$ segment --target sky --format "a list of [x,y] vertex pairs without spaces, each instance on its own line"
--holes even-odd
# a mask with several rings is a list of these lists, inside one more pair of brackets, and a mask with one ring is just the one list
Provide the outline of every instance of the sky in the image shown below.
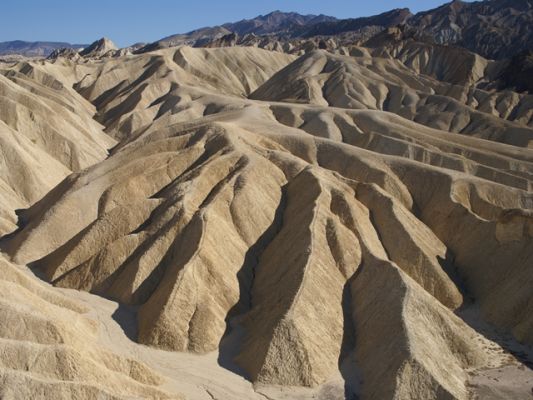
[[217,25],[266,14],[274,10],[293,11],[303,14],[324,14],[342,18],[352,18],[377,14],[391,9],[407,7],[416,12],[437,7],[449,0],[255,0],[143,0],[0,0],[0,41],[20,40],[33,41],[60,41],[75,44],[88,44],[104,36],[114,41],[118,46],[123,47],[139,42],[151,42],[173,34],[186,32],[200,27]]

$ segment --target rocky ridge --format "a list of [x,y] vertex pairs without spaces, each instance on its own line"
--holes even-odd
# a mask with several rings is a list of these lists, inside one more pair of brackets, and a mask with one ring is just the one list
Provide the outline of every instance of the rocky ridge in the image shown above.
[[[137,310],[136,341],[168,352],[218,353],[256,385],[321,388],[340,374],[345,386],[341,396],[369,398],[469,398],[471,373],[501,367],[517,368],[524,361],[504,351],[461,315],[462,310],[479,307],[476,316],[531,346],[531,296],[533,135],[530,96],[509,92],[485,91],[480,82],[491,79],[484,60],[473,56],[470,67],[454,69],[447,48],[420,55],[425,47],[385,47],[353,47],[349,56],[317,50],[300,57],[249,47],[199,49],[180,47],[124,57],[82,62],[60,58],[28,68],[15,67],[4,75],[22,74],[20,79],[62,82],[57,95],[91,103],[106,133],[118,142],[105,160],[70,176],[19,215],[19,229],[1,240],[2,249],[16,264],[27,264],[55,286],[91,292]],[[439,63],[414,61],[448,56],[449,69],[435,69]],[[240,346],[225,348],[234,335],[241,335]]]
[[[373,35],[350,42],[338,37],[280,38],[228,33],[199,47],[179,46],[135,53],[115,49],[102,39],[83,55],[60,52],[48,60],[7,64],[0,70],[0,185],[5,189],[0,197],[0,283],[4,288],[0,308],[7,317],[0,324],[0,398],[101,398],[370,399],[518,399],[531,395],[533,330],[533,97],[527,92],[529,55],[524,52],[514,60],[490,60],[465,48],[434,43],[406,25],[377,28]],[[269,30],[278,23],[279,15],[264,19]],[[467,6],[454,2],[456,17]]]

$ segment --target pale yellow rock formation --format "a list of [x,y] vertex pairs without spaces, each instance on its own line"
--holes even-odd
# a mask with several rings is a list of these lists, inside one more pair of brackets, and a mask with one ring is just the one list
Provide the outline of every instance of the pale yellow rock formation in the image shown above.
[[0,324],[0,396],[6,399],[47,399],[98,398],[121,399],[136,397],[159,399],[178,399],[157,388],[164,380],[144,364],[115,354],[97,344],[98,322],[83,315],[88,311],[84,306],[44,286],[21,267],[11,264],[0,255],[0,288],[2,292],[0,303],[0,313],[2,317]]
[[[485,338],[457,316],[462,307],[478,304],[481,317],[523,342],[532,344],[533,186],[533,130],[522,120],[470,103],[464,87],[423,75],[392,58],[372,56],[368,49],[350,57],[315,51],[300,57],[253,48],[196,49],[181,46],[128,57],[78,63],[60,58],[34,67],[67,88],[55,95],[66,103],[84,107],[88,119],[94,111],[108,134],[119,142],[106,159],[69,176],[21,214],[20,230],[2,239],[1,248],[15,263],[29,264],[56,286],[87,291],[136,308],[139,343],[161,349],[202,354],[217,351],[228,337],[242,330],[242,339],[229,355],[255,384],[319,387],[341,372],[347,383],[362,378],[358,393],[368,399],[468,399],[468,372],[490,366],[493,357],[483,345]],[[26,165],[32,179],[20,179],[13,168],[1,176],[17,194],[26,190],[23,181],[46,192],[39,166],[60,165],[58,181],[74,168],[62,158],[39,156],[46,148],[22,142],[10,145],[21,155],[11,164]],[[91,122],[93,143],[114,143]],[[10,213],[17,206],[7,192],[0,199]],[[356,366],[346,369],[340,366],[353,355]],[[5,123],[5,138],[13,137],[13,127]],[[3,76],[22,73],[20,64]],[[530,115],[526,100],[522,117]]]
[[7,234],[16,228],[17,217],[13,211],[29,207],[73,171],[78,171],[104,159],[107,155],[107,149],[114,145],[114,141],[103,132],[101,126],[92,119],[94,107],[75,92],[46,72],[38,65],[22,63],[8,70],[0,70],[0,142],[1,146],[0,159],[0,184],[2,188],[0,206],[0,234]]

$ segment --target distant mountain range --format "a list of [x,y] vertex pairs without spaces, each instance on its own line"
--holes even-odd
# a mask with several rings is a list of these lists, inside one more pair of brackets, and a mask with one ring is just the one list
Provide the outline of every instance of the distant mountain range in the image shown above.
[[214,27],[202,28],[188,33],[169,36],[146,46],[142,51],[147,51],[184,44],[196,47],[201,47],[212,41],[219,40],[228,35],[241,36],[253,35],[281,40],[313,38],[319,37],[328,38],[344,35],[353,40],[366,40],[385,29],[396,26],[407,26],[414,37],[427,42],[463,47],[491,59],[510,58],[525,50],[530,50],[533,46],[533,0],[489,0],[474,2],[466,2],[455,0],[434,9],[414,14],[407,8],[395,9],[375,16],[356,18],[342,19],[321,15],[303,15],[278,11],[251,19]]
[[[490,59],[510,58],[533,48],[533,0],[489,0],[473,2],[455,0],[434,9],[414,14],[407,8],[395,9],[378,15],[367,17],[344,19],[323,15],[303,15],[293,12],[275,11],[266,15],[212,27],[205,27],[186,33],[177,34],[166,37],[142,47],[138,52],[144,52],[181,45],[189,45],[195,47],[211,46],[214,41],[218,45],[248,43],[253,42],[257,46],[257,38],[286,41],[298,39],[343,37],[346,41],[363,42],[388,28],[398,26],[407,27],[413,37],[426,42],[463,47]],[[18,54],[26,56],[47,56],[59,48],[76,48],[88,46],[51,42],[29,42],[15,41],[0,43],[0,55],[11,54]]]
[[252,33],[258,35],[286,33],[290,34],[302,27],[309,27],[324,23],[335,23],[339,20],[334,17],[323,15],[303,15],[293,12],[286,13],[277,10],[266,15],[257,17],[252,19],[246,19],[233,23],[229,23],[222,25],[222,27],[240,35],[250,34]]
[[31,42],[16,40],[14,41],[0,42],[0,55],[20,55],[28,57],[46,57],[52,53],[55,50],[63,48],[73,48],[77,49],[89,46],[85,44],[72,44],[64,42]]
[[190,45],[196,47],[200,47],[210,42],[231,34],[236,34],[242,36],[250,34],[257,35],[278,35],[291,36],[296,32],[305,27],[310,27],[320,23],[329,22],[335,23],[338,20],[334,17],[322,15],[303,15],[293,12],[282,12],[278,10],[265,15],[262,15],[252,19],[244,19],[234,23],[227,23],[219,26],[211,27],[206,27],[194,30],[190,32],[172,35],[147,45],[143,48],[142,52],[151,51],[160,48],[164,48],[182,45]]
[[331,21],[325,21],[317,23],[300,30],[293,33],[293,37],[303,37],[307,38],[315,36],[330,36],[359,30],[370,27],[388,27],[403,24],[413,15],[407,7],[402,9],[395,9],[378,15],[367,17],[354,18]]

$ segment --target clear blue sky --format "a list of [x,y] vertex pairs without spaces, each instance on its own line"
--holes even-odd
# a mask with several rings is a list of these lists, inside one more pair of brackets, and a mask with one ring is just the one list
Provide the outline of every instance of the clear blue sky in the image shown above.
[[74,43],[89,43],[103,36],[110,37],[118,46],[125,46],[138,42],[150,42],[172,34],[185,32],[201,27],[236,21],[245,18],[249,18],[278,9],[285,11],[294,11],[305,14],[324,14],[342,18],[347,18],[372,15],[395,8],[407,7],[414,11],[426,10],[443,4],[449,0],[268,0],[116,0],[2,0],[0,7],[0,41],[18,40],[37,41],[62,41]]

